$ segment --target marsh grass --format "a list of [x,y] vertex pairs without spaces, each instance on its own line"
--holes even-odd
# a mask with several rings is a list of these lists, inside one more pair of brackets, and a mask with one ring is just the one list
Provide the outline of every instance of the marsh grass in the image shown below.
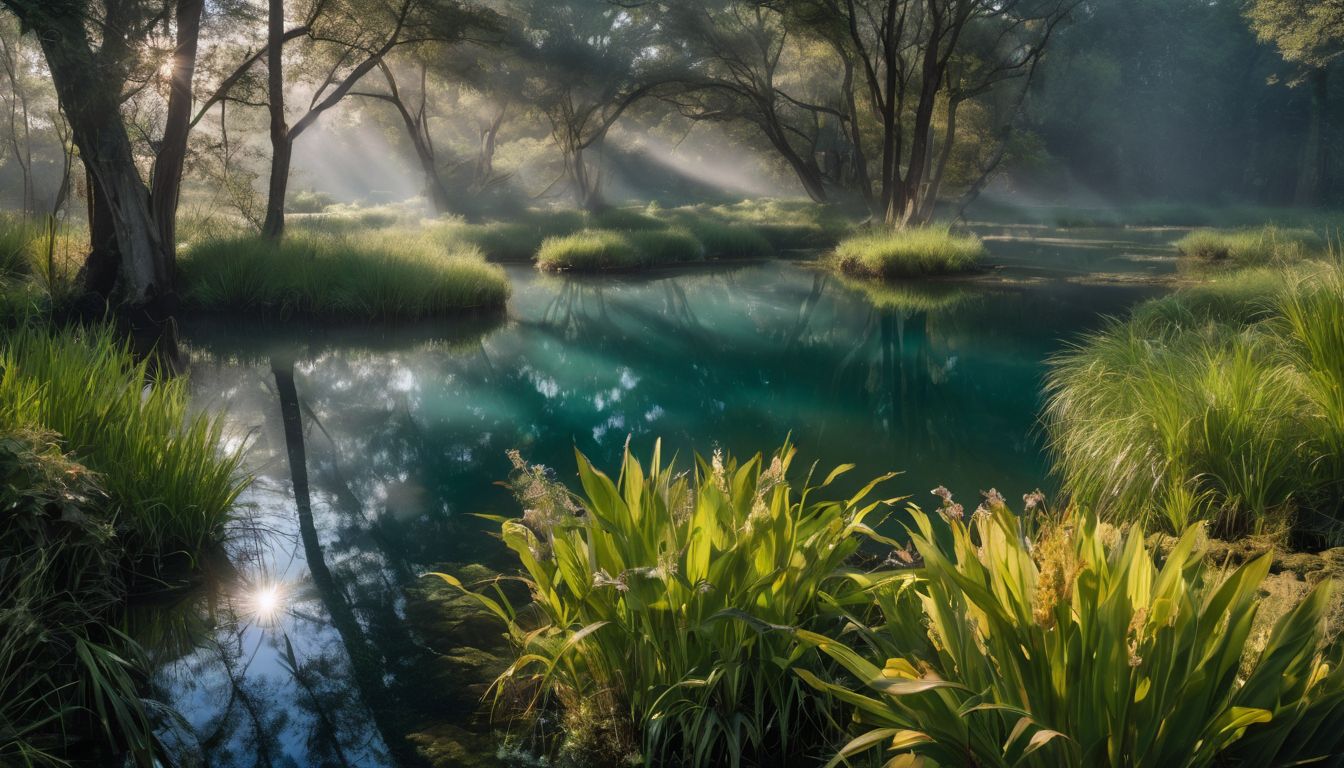
[[179,258],[179,285],[185,304],[197,309],[293,316],[379,319],[412,319],[503,307],[509,293],[508,281],[500,268],[485,263],[473,248],[448,252],[426,231],[410,229],[342,235],[293,232],[278,244],[256,237],[202,242],[184,251]]
[[106,494],[97,475],[65,456],[55,435],[40,430],[20,429],[0,433],[0,543],[0,689],[0,763],[23,765],[67,765],[63,757],[77,751],[81,740],[92,737],[104,745],[96,749],[110,765],[114,749],[126,749],[136,765],[151,765],[156,746],[152,722],[135,680],[145,671],[137,646],[112,627],[125,590],[121,572],[123,551],[115,529],[106,516]]
[[622,231],[606,230],[586,230],[563,237],[550,238],[543,243],[537,255],[536,266],[545,271],[568,271],[585,272],[621,270],[664,265],[703,259],[704,249],[700,242],[687,231],[677,228]]
[[528,465],[515,453],[512,485],[524,511],[522,519],[497,519],[504,542],[517,557],[534,602],[527,606],[510,603],[496,584],[489,595],[447,574],[435,574],[474,597],[506,625],[518,657],[495,684],[497,706],[520,699],[532,712],[559,704],[572,732],[583,718],[615,716],[628,724],[648,763],[695,766],[786,763],[827,727],[827,705],[790,672],[790,638],[770,626],[835,629],[828,606],[856,592],[860,581],[842,566],[863,540],[874,535],[867,522],[884,504],[868,499],[881,477],[853,495],[839,495],[830,485],[850,467],[841,467],[816,484],[811,475],[792,479],[793,449],[787,445],[771,457],[756,456],[742,463],[720,456],[698,461],[690,474],[663,460],[657,447],[647,469],[628,452],[615,481],[577,456],[582,495],[571,494],[544,469]]
[[87,232],[79,227],[59,223],[51,217],[41,220],[27,219],[14,215],[0,215],[0,324],[10,327],[44,315],[53,309],[68,305],[78,293],[77,276],[87,244]]
[[1045,417],[1056,471],[1076,502],[1122,520],[1136,519],[1147,528],[1179,531],[1194,520],[1211,520],[1217,532],[1227,536],[1294,529],[1299,535],[1337,537],[1344,506],[1339,448],[1344,444],[1344,399],[1338,393],[1344,380],[1344,278],[1340,263],[1307,266],[1262,283],[1256,274],[1236,276],[1223,286],[1201,286],[1138,308],[1129,320],[1115,321],[1051,361]]
[[856,612],[844,637],[796,630],[797,639],[839,663],[851,677],[832,681],[801,667],[798,674],[822,691],[843,700],[853,711],[857,734],[829,765],[875,752],[890,765],[915,765],[915,756],[942,765],[1050,767],[1117,765],[1136,766],[1301,765],[1330,762],[1344,745],[1344,671],[1326,640],[1325,622],[1332,584],[1326,580],[1276,623],[1265,638],[1252,632],[1272,557],[1266,553],[1232,570],[1209,565],[1202,526],[1190,526],[1159,567],[1146,546],[1141,525],[1121,532],[1079,512],[1042,519],[1039,496],[1027,499],[1042,526],[1032,537],[1023,536],[1024,522],[993,491],[973,516],[946,497],[939,522],[912,508],[914,546],[923,562],[920,569],[871,576],[879,623]]
[[1200,229],[1187,234],[1175,243],[1178,251],[1197,267],[1219,267],[1239,269],[1251,267],[1280,266],[1295,264],[1304,260],[1324,255],[1326,242],[1320,235],[1309,229],[1287,229],[1272,225],[1253,229],[1229,230]]
[[[666,209],[656,204],[610,208],[594,214],[556,210],[533,210],[521,212],[508,219],[484,223],[445,222],[437,229],[445,242],[475,245],[492,261],[533,261],[545,240],[567,237],[589,229],[633,234],[643,232],[688,232],[699,241],[706,259],[747,259],[770,258],[782,252],[816,250],[834,245],[851,227],[848,219],[837,208],[796,201],[761,200],[725,205],[696,205]],[[651,263],[664,263],[670,260],[654,258]]]
[[921,227],[896,230],[879,230],[853,236],[840,242],[831,258],[839,271],[850,276],[883,279],[964,273],[976,269],[987,251],[977,236],[955,234],[947,227]]
[[127,345],[106,328],[52,330],[28,326],[7,334],[0,343],[0,431],[35,429],[54,431],[62,449],[98,474],[108,497],[109,520],[123,531],[132,559],[155,559],[181,553],[191,558],[223,537],[235,500],[248,481],[240,471],[241,453],[225,449],[222,420],[190,413],[186,380],[181,377],[150,382],[148,362],[134,363]]
[[892,284],[863,279],[850,278],[842,275],[839,279],[844,286],[862,294],[871,305],[879,309],[896,312],[907,316],[923,313],[938,313],[958,307],[976,299],[976,293],[954,285],[920,283]]

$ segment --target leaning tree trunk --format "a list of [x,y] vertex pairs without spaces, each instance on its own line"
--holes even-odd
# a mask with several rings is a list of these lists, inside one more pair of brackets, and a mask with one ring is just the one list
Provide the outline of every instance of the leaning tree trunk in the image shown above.
[[576,201],[582,210],[592,213],[598,212],[604,209],[606,205],[597,182],[589,173],[585,159],[583,148],[576,146],[570,151],[566,153],[566,169],[570,177],[574,190]]
[[171,254],[163,248],[151,210],[149,193],[134,162],[131,145],[120,110],[120,87],[111,81],[95,55],[80,20],[61,15],[33,13],[26,20],[35,28],[60,102],[72,130],[74,142],[83,158],[93,190],[95,220],[93,228],[111,236],[100,253],[95,246],[95,258],[116,258],[120,297],[134,308],[163,307],[173,294]]
[[162,144],[156,157],[151,185],[153,212],[162,246],[172,258],[176,252],[176,219],[190,127],[192,100],[192,89],[204,0],[178,0],[176,8],[177,44],[174,52],[169,101]]
[[285,117],[283,66],[284,22],[284,0],[269,0],[267,61],[268,65],[268,96],[272,153],[266,212],[262,233],[267,238],[278,240],[283,234],[285,226],[285,207],[292,152],[292,143]]

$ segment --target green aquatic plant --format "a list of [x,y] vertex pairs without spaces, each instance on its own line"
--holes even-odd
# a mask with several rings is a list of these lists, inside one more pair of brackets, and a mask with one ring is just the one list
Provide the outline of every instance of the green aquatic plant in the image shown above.
[[[868,499],[881,477],[849,497],[835,494],[832,483],[850,467],[841,467],[815,486],[809,474],[797,486],[789,477],[795,451],[788,445],[768,458],[758,455],[741,464],[717,454],[688,473],[663,460],[657,447],[647,469],[627,452],[615,482],[577,455],[582,495],[573,495],[540,467],[528,466],[515,452],[512,485],[525,511],[522,519],[499,519],[503,541],[519,559],[532,604],[512,604],[496,584],[493,595],[469,591],[506,625],[518,658],[494,685],[499,703],[521,696],[533,710],[556,701],[569,718],[619,717],[644,749],[645,761],[684,765],[732,765],[784,758],[808,746],[808,736],[825,727],[826,708],[790,670],[789,637],[767,629],[775,624],[825,629],[829,603],[856,586],[843,564],[872,532],[866,522],[883,504]],[[468,588],[450,574],[435,574],[453,586]]]
[[55,432],[62,448],[98,474],[108,497],[108,519],[121,530],[133,558],[158,558],[181,552],[192,557],[223,537],[235,500],[248,481],[240,471],[241,454],[236,448],[226,448],[223,420],[190,413],[186,378],[150,379],[147,361],[135,363],[127,345],[110,329],[101,327],[54,330],[26,326],[0,338],[0,431],[39,429]]
[[467,311],[501,309],[509,294],[509,284],[501,269],[485,262],[474,248],[445,252],[437,238],[423,230],[410,228],[361,234],[331,235],[297,230],[278,243],[255,237],[201,242],[183,250],[178,263],[180,288],[185,304],[201,310],[348,319],[417,319]]
[[920,227],[896,230],[884,230],[855,235],[840,242],[831,258],[839,272],[856,277],[886,279],[960,273],[974,270],[986,253],[985,247],[977,236],[953,234],[949,227]]
[[1128,320],[1114,321],[1053,359],[1047,381],[1046,421],[1057,473],[1076,502],[1119,520],[1136,519],[1146,527],[1178,531],[1194,520],[1209,519],[1221,536],[1293,528],[1300,534],[1333,536],[1341,521],[1344,497],[1339,480],[1339,449],[1344,439],[1344,400],[1340,396],[1340,325],[1344,320],[1340,265],[1307,268],[1248,291],[1254,281],[1239,280],[1227,291],[1201,286],[1138,308]]
[[[1276,624],[1261,647],[1252,633],[1261,585],[1271,566],[1268,553],[1226,573],[1207,565],[1202,526],[1191,526],[1159,566],[1148,551],[1139,525],[1122,532],[1075,511],[1049,521],[1029,541],[1018,518],[992,490],[981,508],[969,516],[944,492],[942,527],[914,508],[912,536],[923,567],[881,577],[871,591],[880,619],[874,627],[856,615],[843,638],[796,630],[797,639],[839,663],[851,677],[829,680],[800,667],[799,673],[814,687],[850,705],[859,731],[830,764],[881,749],[887,765],[1071,766],[1337,765],[1344,745],[1344,673],[1326,640],[1325,617],[1332,584],[1324,582]],[[1030,495],[1028,506],[1040,506],[1040,496]]]

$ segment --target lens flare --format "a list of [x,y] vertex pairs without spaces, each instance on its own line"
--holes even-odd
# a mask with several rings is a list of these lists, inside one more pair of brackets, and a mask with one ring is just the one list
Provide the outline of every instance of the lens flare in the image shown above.
[[260,624],[268,626],[273,623],[283,609],[283,595],[279,584],[268,584],[256,587],[247,597],[248,608]]

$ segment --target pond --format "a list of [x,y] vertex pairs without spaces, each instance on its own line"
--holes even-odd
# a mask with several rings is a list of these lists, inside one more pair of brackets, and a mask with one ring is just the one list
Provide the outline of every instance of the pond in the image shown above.
[[602,467],[613,467],[627,442],[643,458],[660,437],[666,454],[768,451],[791,437],[804,463],[856,463],[855,480],[900,469],[887,491],[927,506],[940,483],[973,504],[980,491],[996,486],[1010,501],[1039,486],[1052,490],[1038,418],[1045,361],[1074,337],[1162,289],[1153,281],[1173,271],[1172,232],[1145,230],[1064,231],[985,226],[995,271],[982,277],[873,291],[803,263],[776,262],[592,279],[545,277],[524,266],[508,268],[514,291],[505,317],[357,329],[197,320],[183,327],[196,404],[225,414],[232,435],[248,441],[248,467],[257,475],[231,548],[231,567],[215,569],[209,583],[171,603],[141,607],[133,626],[152,654],[157,690],[187,721],[172,737],[211,765],[410,765],[420,747],[447,765],[492,763],[498,741],[478,714],[480,665],[443,643],[419,586],[426,571],[480,563],[503,569],[508,563],[487,522],[472,514],[516,515],[514,501],[496,482],[508,476],[510,448],[572,480],[576,448]]

